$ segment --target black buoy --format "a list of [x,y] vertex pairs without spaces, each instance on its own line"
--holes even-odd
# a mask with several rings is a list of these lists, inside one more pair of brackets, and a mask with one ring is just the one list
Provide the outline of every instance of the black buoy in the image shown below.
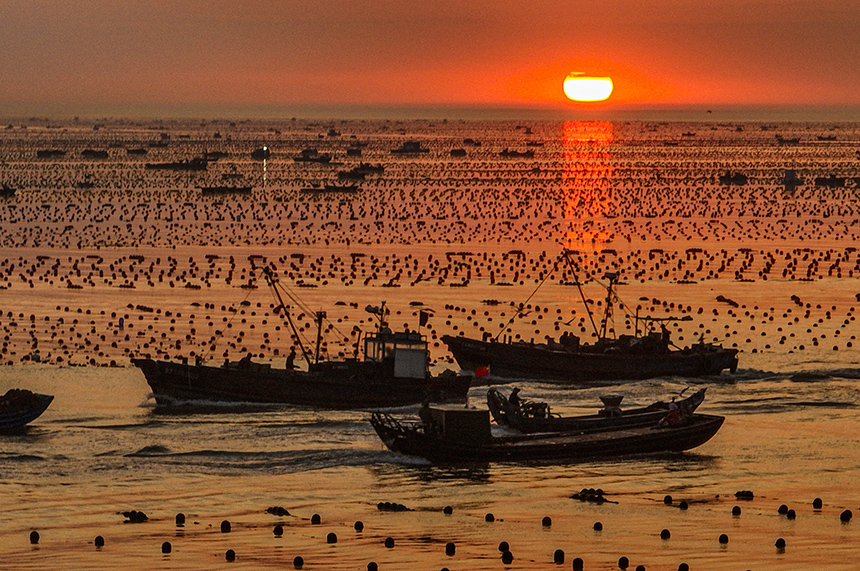
[[445,552],[447,556],[451,556],[455,555],[456,549],[455,543],[451,542],[448,542],[445,547]]
[[296,556],[295,558],[294,556],[293,564],[294,568],[299,569],[303,568],[304,560],[302,556]]
[[726,534],[721,534],[719,537],[719,543],[722,544],[727,544],[729,540],[728,535]]
[[796,518],[796,514],[795,510],[791,509],[790,509],[785,514],[788,520],[793,520]]
[[556,564],[563,564],[565,559],[565,554],[563,550],[561,549],[556,549],[553,556],[554,562]]
[[670,531],[667,529],[663,529],[660,534],[661,539],[666,540],[670,539],[671,535]]
[[815,498],[813,501],[813,508],[816,510],[821,510],[823,506],[823,502],[821,498]]
[[511,564],[513,560],[513,556],[511,552],[510,551],[506,551],[501,554],[501,559],[504,565],[505,564]]
[[786,543],[784,539],[782,538],[778,538],[775,543],[776,548],[781,550],[785,550]]
[[846,509],[840,514],[840,518],[841,522],[845,523],[849,522],[852,518],[853,515],[851,510]]
[[493,514],[491,513],[487,513],[485,516],[485,521],[488,522],[494,522],[495,520],[495,518]]
[[779,506],[778,510],[778,514],[783,515],[784,515],[788,512],[788,508],[787,505],[783,504]]
[[311,519],[311,524],[314,525],[319,525],[321,522],[321,518],[319,514],[314,514]]
[[584,569],[584,562],[582,558],[578,557],[573,560],[573,566],[572,564],[573,571],[583,571]]
[[680,565],[679,563],[678,571],[689,571],[689,565],[685,563],[681,563]]
[[103,537],[101,536],[96,536],[94,543],[95,547],[99,548],[104,546],[105,545],[105,541]]
[[732,509],[732,515],[735,516],[740,516],[741,514],[741,508],[738,506],[734,506]]
[[388,537],[384,540],[384,544],[386,548],[392,548],[395,546],[395,542],[393,538],[392,537]]
[[687,501],[683,500],[678,504],[679,509],[683,510],[687,510],[688,509],[688,505]]
[[450,515],[453,513],[453,509],[451,506],[447,506],[443,508],[443,513],[446,515]]
[[547,516],[546,516],[542,518],[542,526],[545,527],[549,527],[552,525],[552,521],[551,517]]
[[327,536],[326,541],[328,544],[332,544],[337,543],[337,536],[334,532],[330,532]]
[[603,525],[602,523],[598,521],[593,524],[593,530],[596,531],[602,531],[603,529]]
[[161,547],[161,550],[163,554],[170,554],[172,550],[172,546],[170,542],[164,542]]
[[369,562],[367,565],[367,571],[378,571],[378,566],[376,562]]
[[37,531],[33,530],[29,535],[29,539],[31,544],[38,544],[40,539],[40,535]]
[[221,522],[220,529],[222,533],[230,533],[231,531],[231,523],[227,520],[225,520]]
[[636,571],[646,571],[646,570],[645,566],[640,564],[639,566],[638,564],[635,570]]
[[618,563],[618,567],[621,569],[627,569],[629,565],[629,560],[627,557],[623,556],[619,558]]
[[274,526],[273,531],[274,536],[279,537],[283,536],[284,531],[282,526],[279,524]]
[[670,505],[673,503],[673,499],[671,495],[665,495],[663,501],[665,505]]
[[236,552],[232,549],[230,549],[226,551],[225,556],[226,561],[230,562],[234,561],[236,557]]
[[175,522],[177,526],[183,526],[185,523],[185,515],[182,513],[178,513],[175,517]]
[[356,532],[360,532],[364,530],[364,525],[362,521],[356,521],[354,524],[354,529]]
[[497,549],[501,552],[509,551],[510,546],[508,542],[506,541],[501,541]]

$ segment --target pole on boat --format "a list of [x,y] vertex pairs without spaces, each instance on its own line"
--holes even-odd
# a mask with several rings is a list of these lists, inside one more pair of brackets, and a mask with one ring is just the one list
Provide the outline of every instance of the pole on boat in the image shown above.
[[276,296],[278,300],[280,309],[283,309],[284,314],[301,350],[306,362],[310,365],[311,361],[310,356],[301,341],[301,339],[293,322],[289,311],[284,303],[276,284],[275,278],[271,269],[267,265],[263,270],[264,275],[269,286]]
[[322,311],[316,312],[317,332],[316,344],[315,357],[315,361],[318,365],[320,358],[320,348],[322,336],[322,325],[323,321],[326,317],[326,312]]
[[607,294],[605,302],[606,306],[601,326],[602,331],[601,332],[600,339],[606,339],[608,322],[612,314],[613,292],[613,286],[617,283],[618,277],[618,273],[614,272],[607,272],[604,277],[609,280],[609,285],[607,289]]
[[588,316],[595,334],[599,338],[600,336],[599,331],[594,321],[593,315],[587,301],[584,293],[582,289],[582,285],[575,270],[575,265],[570,258],[568,249],[563,249],[563,255],[572,273],[579,292]]

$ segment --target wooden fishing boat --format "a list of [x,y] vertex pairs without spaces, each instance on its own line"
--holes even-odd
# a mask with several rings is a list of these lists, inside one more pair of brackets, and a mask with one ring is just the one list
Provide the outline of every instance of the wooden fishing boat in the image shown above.
[[45,411],[54,399],[52,395],[35,393],[25,389],[9,389],[0,399],[0,431],[9,431],[21,428],[37,418]]
[[[629,316],[637,324],[633,335],[621,335],[617,338],[610,338],[608,324],[612,317],[612,307],[618,301],[615,289],[619,282],[619,273],[609,272],[604,276],[608,279],[607,294],[603,304],[605,309],[600,328],[596,325],[578,279],[575,281],[592,325],[596,339],[594,343],[581,343],[576,335],[565,332],[558,342],[536,343],[493,338],[476,339],[446,335],[441,338],[463,370],[476,370],[488,367],[490,375],[494,377],[543,380],[580,387],[598,384],[602,381],[631,380],[670,376],[695,377],[718,375],[725,369],[735,372],[738,364],[738,350],[702,341],[681,349],[671,343],[670,334],[663,322],[676,320],[689,321],[691,317],[657,317]],[[576,276],[569,254],[566,250],[562,255]],[[640,323],[644,324],[644,330],[640,332]]]
[[[324,312],[317,312],[317,351],[314,359],[299,340],[299,346],[308,364],[308,370],[293,369],[291,357],[284,369],[274,368],[269,364],[254,363],[249,356],[237,362],[214,366],[199,362],[193,363],[155,360],[150,358],[132,359],[132,363],[140,368],[152,390],[158,405],[177,405],[190,401],[260,403],[302,405],[330,409],[368,409],[403,406],[425,402],[465,401],[470,386],[471,376],[458,375],[450,370],[435,377],[429,373],[427,339],[415,332],[392,332],[382,325],[386,311],[383,303],[382,309],[369,306],[368,310],[378,316],[380,326],[376,332],[365,335],[363,357],[333,361],[320,360],[319,351]],[[281,297],[272,271],[266,268],[264,274],[279,303],[296,338],[301,339]]]
[[[609,395],[600,397],[605,406],[596,414],[571,417],[563,417],[552,413],[548,404],[515,398],[514,402],[496,389],[489,389],[487,395],[488,408],[496,423],[525,433],[599,430],[609,428],[648,426],[655,426],[669,411],[670,403],[659,401],[645,407],[624,410],[619,407],[623,397],[619,395]],[[676,403],[682,414],[691,415],[704,400],[706,388],[702,388],[686,398],[680,400]]]
[[400,422],[388,413],[374,412],[370,422],[386,446],[392,451],[425,458],[435,462],[486,462],[490,461],[527,462],[581,460],[664,452],[676,452],[692,449],[705,443],[717,433],[725,419],[721,416],[694,414],[681,426],[663,427],[658,425],[614,428],[598,430],[527,434],[512,436],[493,436],[490,430],[489,411],[443,405],[428,407],[428,420],[417,423]]

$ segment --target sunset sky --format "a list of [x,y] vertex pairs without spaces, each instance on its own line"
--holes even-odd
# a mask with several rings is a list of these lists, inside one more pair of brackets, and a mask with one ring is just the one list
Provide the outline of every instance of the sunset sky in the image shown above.
[[443,106],[571,108],[561,88],[565,76],[573,71],[612,77],[616,88],[603,108],[644,108],[680,106],[838,106],[860,108],[860,3],[856,0],[531,0],[429,0],[419,3],[396,0],[231,0],[2,0],[0,10],[0,115],[20,114],[181,113],[200,116],[215,109],[238,113],[252,109],[305,110],[313,108]]

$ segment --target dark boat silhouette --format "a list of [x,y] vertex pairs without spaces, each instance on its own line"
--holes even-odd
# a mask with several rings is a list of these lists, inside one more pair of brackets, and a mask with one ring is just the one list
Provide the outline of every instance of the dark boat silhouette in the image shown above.
[[0,397],[0,432],[20,429],[37,418],[46,410],[53,400],[54,396],[31,392],[25,389],[11,389]]
[[373,412],[371,423],[382,441],[392,451],[425,458],[435,462],[530,462],[583,460],[664,452],[677,452],[692,449],[705,443],[717,433],[725,419],[721,416],[694,414],[679,426],[638,426],[579,431],[527,434],[512,436],[492,436],[488,411],[449,405],[422,407],[422,414],[426,417],[420,422],[401,422],[388,413]]
[[209,161],[202,157],[196,157],[189,160],[183,160],[174,162],[154,163],[147,163],[144,168],[151,170],[163,170],[186,171],[202,171],[207,170]]
[[[302,405],[328,409],[366,409],[402,406],[424,402],[465,401],[470,384],[470,376],[459,376],[450,371],[433,377],[428,370],[428,351],[426,338],[418,333],[400,332],[394,333],[383,326],[386,311],[383,303],[382,308],[367,308],[379,318],[378,330],[363,337],[363,357],[348,359],[333,361],[320,361],[319,350],[324,312],[317,312],[317,347],[315,360],[299,340],[299,345],[309,369],[275,368],[268,364],[254,363],[249,356],[238,362],[215,366],[198,363],[160,361],[147,358],[132,359],[132,363],[142,371],[159,405],[174,405],[191,401],[260,403]],[[296,338],[301,340],[279,293],[278,283],[267,267],[264,274],[270,287],[277,296],[286,319]]]
[[[608,324],[616,297],[614,289],[618,282],[618,273],[606,273],[609,283],[604,304],[605,310],[600,329],[596,326],[588,302],[584,303],[597,339],[593,344],[580,343],[578,336],[563,334],[560,343],[543,343],[499,341],[495,338],[484,340],[446,335],[441,338],[462,368],[466,370],[476,370],[488,367],[490,375],[497,377],[541,380],[574,386],[584,386],[607,381],[643,379],[667,376],[698,377],[717,375],[727,368],[734,373],[738,363],[737,350],[724,348],[719,345],[701,342],[682,349],[675,348],[670,342],[669,333],[662,322],[678,319],[634,316],[636,327],[634,335],[621,335],[617,339],[608,337]],[[662,331],[651,331],[640,335],[639,326],[640,322],[651,328],[659,324]],[[574,270],[568,252],[561,255]],[[584,302],[585,297],[577,278],[576,283]]]

